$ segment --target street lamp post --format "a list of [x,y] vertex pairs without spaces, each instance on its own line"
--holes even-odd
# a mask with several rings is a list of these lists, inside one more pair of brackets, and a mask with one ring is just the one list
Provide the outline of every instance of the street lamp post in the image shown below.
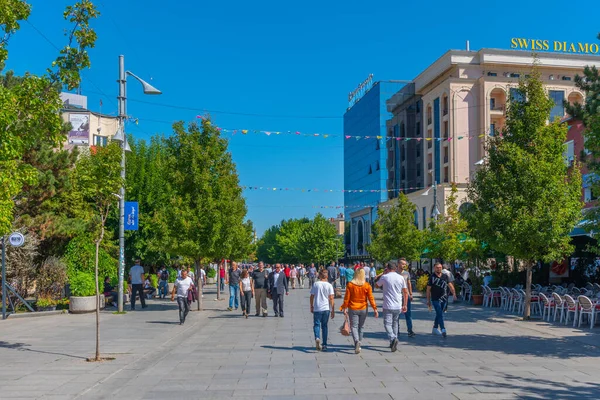
[[121,142],[122,153],[121,166],[121,176],[123,183],[119,193],[119,273],[118,296],[118,311],[123,312],[125,254],[124,220],[125,218],[125,189],[126,167],[126,152],[130,150],[124,130],[124,125],[127,117],[126,108],[126,79],[127,75],[131,76],[137,80],[142,84],[144,94],[151,95],[158,95],[162,92],[146,82],[129,71],[125,71],[124,62],[124,55],[119,55],[119,77],[118,81],[119,85],[118,108],[119,130],[112,140]]

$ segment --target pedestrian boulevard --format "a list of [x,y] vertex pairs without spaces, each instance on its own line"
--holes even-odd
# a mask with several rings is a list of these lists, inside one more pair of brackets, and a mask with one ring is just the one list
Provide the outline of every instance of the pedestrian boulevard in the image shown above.
[[[94,315],[58,315],[34,318],[11,318],[0,323],[0,399],[167,399],[397,399],[599,399],[600,392],[600,334],[560,327],[556,329],[543,322],[521,322],[499,311],[450,303],[447,316],[447,339],[431,335],[433,316],[427,309],[422,298],[414,298],[413,311],[415,338],[407,338],[403,318],[398,352],[391,353],[381,317],[377,320],[370,314],[367,320],[362,352],[356,356],[351,338],[339,335],[338,329],[344,317],[340,312],[330,324],[329,353],[317,353],[314,348],[308,289],[291,290],[285,301],[285,318],[265,317],[255,317],[253,304],[250,318],[244,319],[239,311],[227,312],[227,301],[215,301],[214,289],[205,294],[203,312],[191,312],[185,325],[179,326],[176,302],[151,300],[147,309],[120,315],[104,311],[101,320],[101,351],[105,357],[116,357],[113,361],[90,363],[84,359],[94,353]],[[381,291],[375,291],[377,302],[381,305]],[[341,305],[342,299],[336,299],[336,309]]]

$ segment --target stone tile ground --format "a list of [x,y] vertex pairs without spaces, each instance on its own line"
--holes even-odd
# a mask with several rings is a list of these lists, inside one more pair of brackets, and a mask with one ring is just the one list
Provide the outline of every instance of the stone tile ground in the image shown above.
[[[416,338],[401,336],[398,353],[390,353],[381,320],[368,317],[362,354],[355,356],[350,339],[340,335],[337,330],[342,321],[340,313],[330,325],[330,353],[315,353],[312,332],[312,317],[308,308],[308,290],[296,289],[286,298],[286,318],[241,317],[240,312],[226,312],[227,303],[213,301],[216,293],[206,293],[203,313],[193,312],[184,326],[178,326],[176,304],[155,299],[146,310],[120,315],[104,312],[101,318],[102,355],[117,357],[113,362],[89,363],[84,360],[94,353],[94,315],[64,315],[0,321],[0,399],[165,399],[366,399],[600,399],[600,329],[576,329],[543,322],[520,322],[513,316],[498,311],[453,304],[447,315],[448,339],[431,336],[433,314],[427,311],[422,299],[415,299],[414,312]],[[379,291],[375,297],[382,303]]]

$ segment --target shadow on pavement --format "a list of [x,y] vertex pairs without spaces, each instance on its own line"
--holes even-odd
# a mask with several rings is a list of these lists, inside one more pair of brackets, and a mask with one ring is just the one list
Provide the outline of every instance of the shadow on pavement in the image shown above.
[[174,325],[179,325],[179,322],[173,321],[146,321],[146,323],[153,324],[157,324]]
[[[280,350],[295,351],[299,351],[305,353],[315,353],[317,352],[315,348],[313,347],[297,346],[287,347],[279,346],[263,345],[262,348],[273,350]],[[327,346],[330,348],[331,350],[331,346]]]
[[0,348],[11,349],[21,351],[26,351],[44,354],[47,354],[63,356],[73,358],[86,360],[87,357],[76,356],[62,353],[52,352],[39,350],[35,350],[27,347],[31,345],[24,343],[9,343],[4,341],[0,341]]
[[485,392],[494,392],[494,390],[504,393],[508,391],[512,391],[519,394],[519,399],[552,399],[575,400],[592,399],[597,400],[600,396],[600,383],[581,382],[574,378],[572,383],[564,382],[556,382],[551,380],[538,377],[525,377],[504,373],[500,373],[489,380],[471,380],[467,377],[462,377],[461,384],[482,388],[486,388]]

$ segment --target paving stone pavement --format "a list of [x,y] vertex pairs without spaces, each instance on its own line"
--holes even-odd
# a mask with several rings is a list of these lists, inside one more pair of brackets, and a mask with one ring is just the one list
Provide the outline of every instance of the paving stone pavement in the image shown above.
[[[397,353],[390,352],[381,319],[368,316],[362,353],[356,356],[350,339],[338,333],[343,317],[339,312],[330,324],[330,353],[317,353],[314,349],[308,289],[294,289],[285,299],[285,318],[259,317],[242,318],[240,311],[226,312],[226,301],[216,302],[214,290],[206,293],[203,312],[191,312],[184,327],[178,324],[176,304],[163,300],[151,300],[147,309],[117,316],[106,310],[101,317],[101,350],[104,356],[116,357],[114,361],[90,363],[84,359],[94,354],[94,315],[61,315],[0,321],[0,399],[165,399],[349,399],[600,399],[600,329],[575,329],[539,321],[525,323],[501,311],[451,304],[446,315],[448,334],[446,339],[431,335],[433,315],[425,307],[423,299],[417,297],[413,306],[415,338],[406,338],[404,321]],[[378,290],[376,298],[381,305],[381,294]],[[336,308],[342,303],[336,298]]]

